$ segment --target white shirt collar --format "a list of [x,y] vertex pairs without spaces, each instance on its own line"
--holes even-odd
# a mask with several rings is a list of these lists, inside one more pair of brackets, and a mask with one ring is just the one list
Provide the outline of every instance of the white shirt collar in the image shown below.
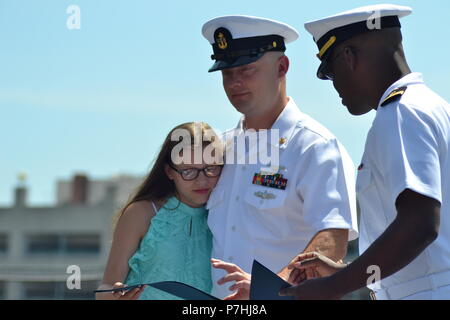
[[392,91],[398,88],[403,87],[414,84],[420,84],[424,83],[422,74],[420,73],[410,73],[397,81],[388,88],[385,92],[380,100],[378,107],[379,107]]
[[[292,97],[288,97],[289,101],[272,126],[270,130],[274,129],[279,130],[279,135],[280,139],[273,146],[277,147],[284,148],[288,145],[294,129],[296,125],[300,119],[302,114]],[[236,128],[236,133],[241,135],[244,131],[244,121],[245,117],[242,117],[239,122]],[[269,141],[272,142],[271,138]]]
[[279,143],[275,144],[276,147],[284,148],[288,145],[290,140],[291,140],[292,134],[298,122],[301,118],[302,113],[297,106],[293,98],[288,96],[289,100],[288,103],[272,126],[271,130],[272,129],[279,129],[279,135],[280,139]]

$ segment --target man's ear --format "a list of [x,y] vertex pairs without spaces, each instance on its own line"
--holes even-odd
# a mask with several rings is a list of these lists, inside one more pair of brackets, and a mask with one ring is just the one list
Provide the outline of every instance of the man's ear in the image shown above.
[[355,71],[357,67],[358,61],[355,49],[349,46],[348,46],[344,48],[344,56],[346,63],[348,69],[353,72]]
[[280,78],[285,76],[287,73],[289,69],[289,64],[290,64],[289,60],[287,56],[283,55],[284,56],[281,56],[279,60],[278,73]]

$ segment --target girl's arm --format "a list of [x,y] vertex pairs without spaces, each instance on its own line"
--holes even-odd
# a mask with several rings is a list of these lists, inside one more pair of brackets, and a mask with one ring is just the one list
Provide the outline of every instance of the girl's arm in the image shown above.
[[[130,205],[119,219],[114,234],[109,256],[102,283],[98,289],[108,289],[121,287],[127,276],[129,271],[128,261],[139,247],[141,240],[147,232],[150,225],[151,220],[155,214],[154,210],[150,202],[146,201],[139,201]],[[96,293],[96,299],[137,299],[142,292],[144,288],[137,288],[123,294],[119,292],[114,293]]]

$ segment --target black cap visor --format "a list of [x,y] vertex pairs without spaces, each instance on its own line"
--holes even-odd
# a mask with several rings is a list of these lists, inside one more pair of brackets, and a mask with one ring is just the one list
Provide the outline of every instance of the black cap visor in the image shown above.
[[255,62],[261,58],[264,54],[266,52],[264,52],[249,56],[241,56],[231,60],[217,60],[209,70],[208,72],[213,72],[231,68],[233,68],[249,64]]
[[317,71],[317,77],[322,80],[328,80],[330,79],[326,76],[328,64],[327,63],[327,59],[324,59],[321,63]]

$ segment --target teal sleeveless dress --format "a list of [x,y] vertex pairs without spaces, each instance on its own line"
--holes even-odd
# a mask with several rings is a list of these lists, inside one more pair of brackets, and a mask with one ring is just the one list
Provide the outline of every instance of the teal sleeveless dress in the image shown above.
[[[163,281],[176,281],[184,283],[210,294],[212,286],[210,261],[212,245],[212,235],[207,224],[207,211],[204,207],[198,208],[193,208],[181,202],[176,198],[172,196],[151,220],[150,228],[142,240],[138,249],[128,262],[130,270],[125,282],[128,285],[143,283],[151,283]],[[148,286],[140,296],[140,300],[182,300],[177,297],[152,287]]]

